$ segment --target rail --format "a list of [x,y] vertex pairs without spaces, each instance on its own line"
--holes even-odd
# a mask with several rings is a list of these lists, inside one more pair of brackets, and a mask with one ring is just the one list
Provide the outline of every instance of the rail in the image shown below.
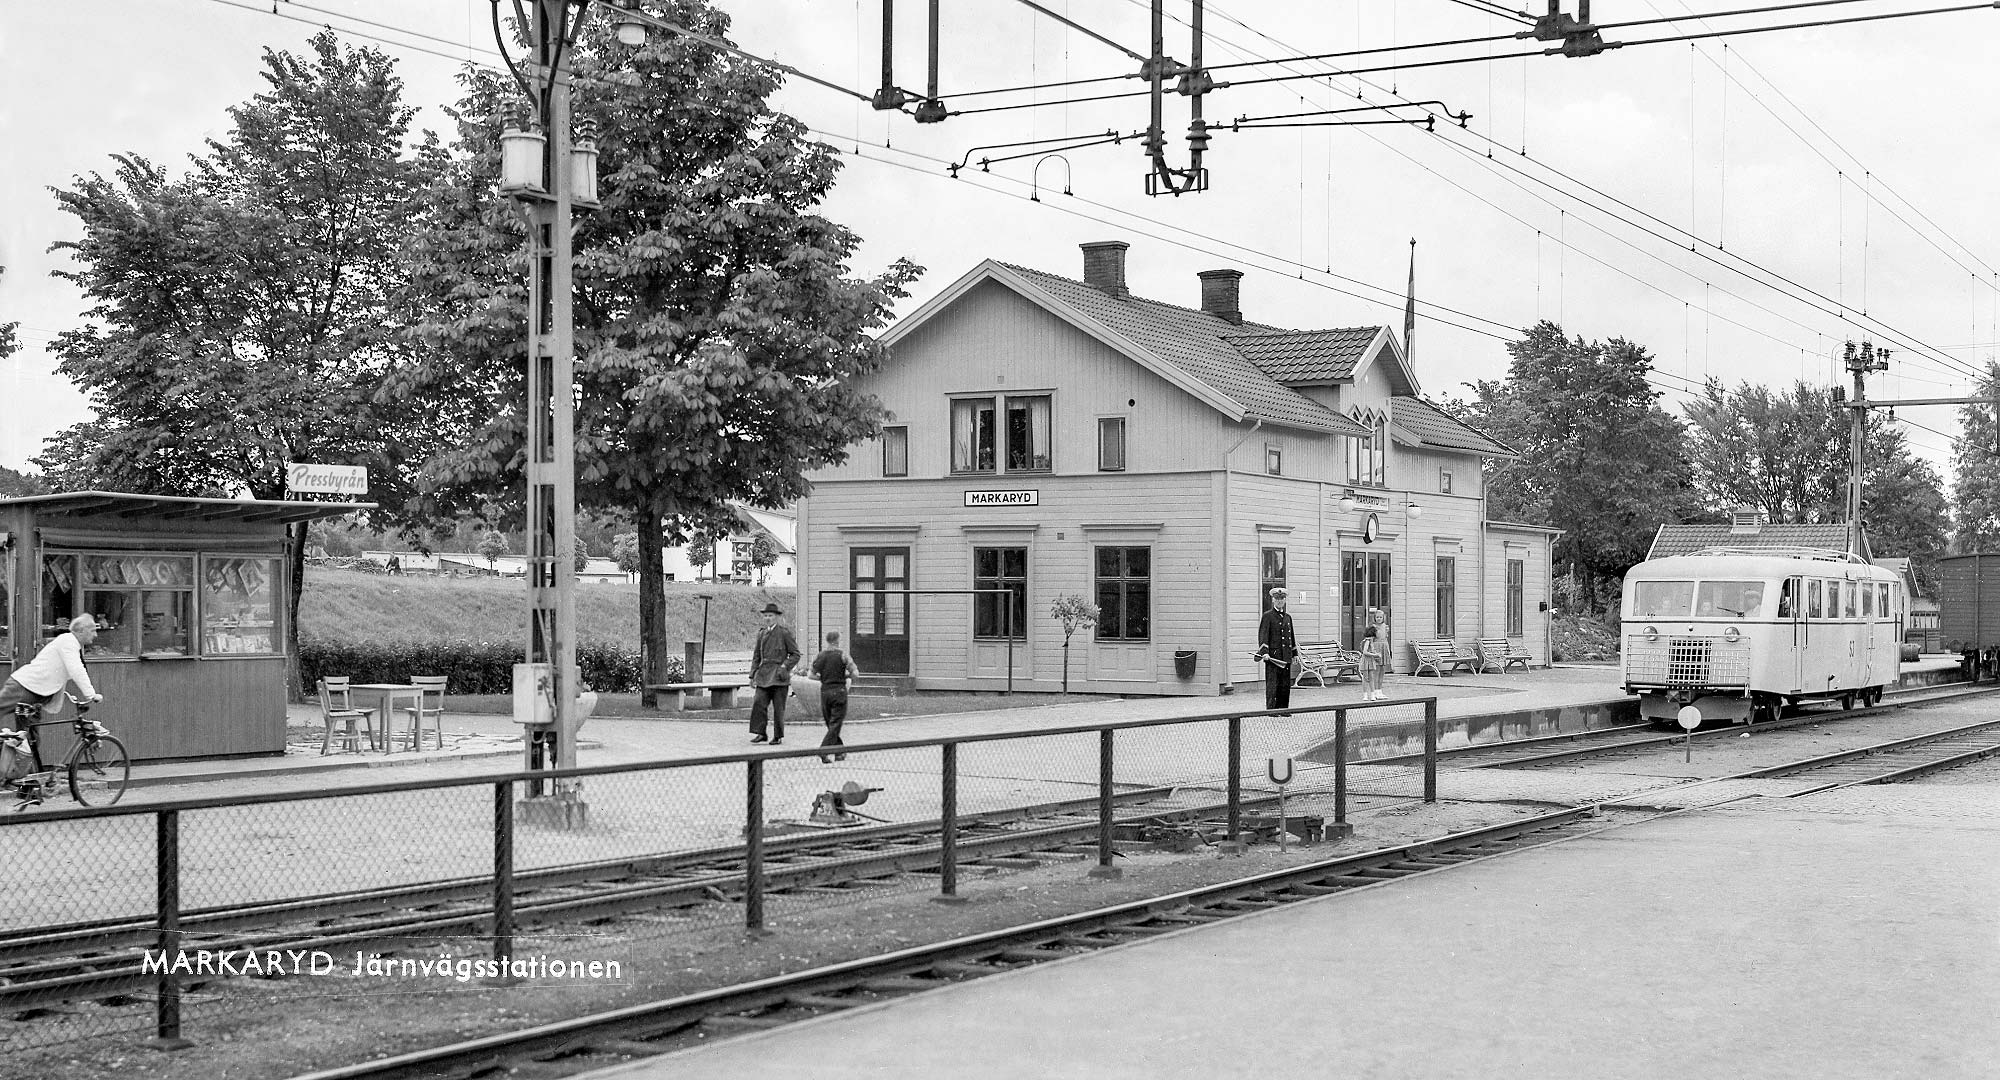
[[[43,965],[53,938],[87,939],[93,926],[104,928],[106,962],[141,950],[153,957],[143,989],[157,1046],[184,1043],[183,986],[194,974],[167,958],[232,941],[201,936],[215,916],[270,903],[269,891],[302,910],[358,894],[311,890],[379,866],[421,865],[416,885],[463,888],[465,868],[491,881],[481,928],[496,963],[513,956],[526,900],[561,909],[562,905],[516,892],[538,869],[571,867],[606,843],[648,843],[646,850],[619,849],[612,860],[638,866],[661,862],[660,838],[673,830],[713,843],[724,823],[740,841],[741,873],[716,911],[741,911],[741,925],[754,935],[765,930],[772,866],[794,854],[767,816],[767,804],[827,786],[817,746],[575,768],[379,783],[334,789],[179,799],[95,809],[53,809],[0,817],[0,846],[49,860],[17,859],[14,884],[0,883],[0,906],[19,922],[0,928],[0,961]],[[960,840],[1022,803],[1021,766],[1049,789],[1094,786],[1097,814],[1091,875],[1117,876],[1118,807],[1138,787],[1223,788],[1221,834],[1227,851],[1244,847],[1246,721],[1265,745],[1331,746],[1334,829],[1347,825],[1347,750],[1350,713],[1421,708],[1424,722],[1423,799],[1437,800],[1438,707],[1435,696],[1350,704],[1253,710],[847,745],[845,768],[891,777],[924,776],[922,793],[887,811],[909,820],[934,818],[940,836],[936,886],[941,898],[958,896],[960,862],[980,847]],[[829,831],[858,822],[867,789],[850,783],[815,800],[814,817]],[[323,849],[294,852],[259,882],[232,875],[265,859],[274,833],[330,837]],[[591,803],[563,816],[529,795],[551,781],[592,781]],[[297,935],[300,942],[367,940],[367,934],[317,926]],[[114,923],[126,934],[143,919],[149,948],[111,944]],[[74,884],[63,900],[90,911],[59,910],[41,895],[68,876]],[[63,856],[82,835],[96,838],[87,866]],[[340,833],[350,819],[374,847],[348,862],[355,839]],[[726,777],[740,777],[740,813],[728,824]],[[78,976],[75,999],[88,999],[110,976]],[[1002,761],[998,748],[1038,740],[1046,745],[1018,748]],[[968,770],[967,756],[994,755],[983,768]],[[221,893],[228,903],[203,907],[201,900]],[[148,876],[152,886],[141,905],[139,888]],[[662,811],[661,794],[677,801]]]

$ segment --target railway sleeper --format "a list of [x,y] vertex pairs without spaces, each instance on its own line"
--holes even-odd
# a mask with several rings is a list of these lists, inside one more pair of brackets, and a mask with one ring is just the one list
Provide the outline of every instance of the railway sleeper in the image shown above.
[[879,994],[896,994],[917,992],[931,989],[942,984],[943,980],[906,976],[892,976],[868,979],[860,984],[862,989]]
[[701,1026],[726,1031],[757,1031],[768,1030],[787,1024],[787,1020],[754,1015],[734,1014],[723,1014],[703,1017],[700,1022]]
[[822,994],[800,994],[787,998],[787,1003],[800,1008],[828,1010],[844,1010],[862,1003],[855,1000]]

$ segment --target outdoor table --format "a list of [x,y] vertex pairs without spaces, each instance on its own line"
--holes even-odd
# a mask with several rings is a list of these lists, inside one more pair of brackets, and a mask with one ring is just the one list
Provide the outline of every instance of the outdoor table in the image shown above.
[[[395,700],[403,696],[409,696],[417,706],[421,707],[422,688],[414,684],[365,684],[355,683],[350,685],[350,690],[356,694],[375,695],[379,708],[377,714],[381,719],[380,728],[382,740],[382,752],[386,754],[393,749],[393,741],[390,735],[391,717]],[[413,740],[413,751],[417,747]]]

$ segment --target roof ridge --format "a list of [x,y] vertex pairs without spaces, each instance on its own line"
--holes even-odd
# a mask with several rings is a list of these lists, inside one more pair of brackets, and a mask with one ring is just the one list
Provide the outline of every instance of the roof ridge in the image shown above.
[[[1106,297],[1126,301],[1135,301],[1153,306],[1166,308],[1189,315],[1201,316],[1231,327],[1256,327],[1268,333],[1260,336],[1309,332],[1249,321],[1239,324],[1224,323],[1211,313],[1198,308],[1191,308],[1129,292],[1124,297]],[[1047,271],[994,260],[996,264],[1027,273],[1064,282],[1082,288],[1097,289],[1088,282]],[[1217,332],[1218,339],[1226,339],[1229,335]]]
[[1340,327],[1288,330],[1277,330],[1269,332],[1223,334],[1222,339],[1228,341],[1265,337],[1336,334],[1366,332],[1372,335],[1384,329],[1382,324],[1348,327]]

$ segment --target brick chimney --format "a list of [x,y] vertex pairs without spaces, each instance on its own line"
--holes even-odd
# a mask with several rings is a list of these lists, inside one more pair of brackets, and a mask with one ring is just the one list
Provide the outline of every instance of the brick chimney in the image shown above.
[[1201,283],[1201,310],[1234,325],[1240,325],[1243,320],[1239,299],[1242,271],[1224,269],[1198,272]]
[[1130,245],[1123,241],[1104,241],[1080,244],[1084,255],[1084,283],[1115,297],[1124,298],[1130,295],[1126,284],[1125,263],[1126,252]]

